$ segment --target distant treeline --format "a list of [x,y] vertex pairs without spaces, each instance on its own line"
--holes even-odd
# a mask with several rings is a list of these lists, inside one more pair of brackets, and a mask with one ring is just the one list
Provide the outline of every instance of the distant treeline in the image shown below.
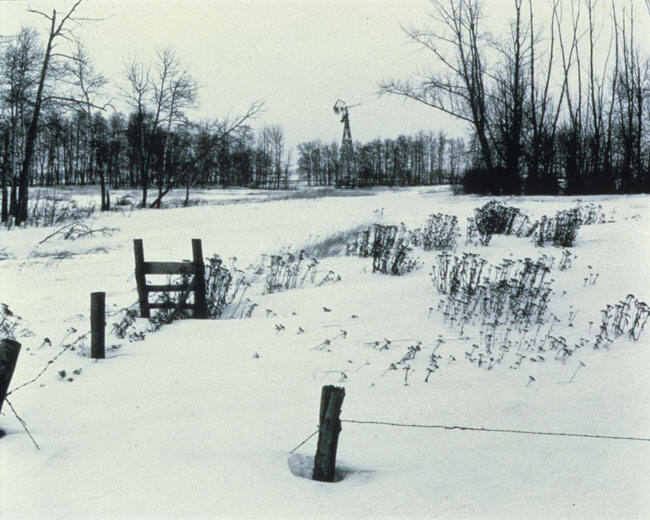
[[[368,143],[355,142],[351,185],[356,186],[404,186],[454,183],[458,181],[465,165],[465,141],[461,138],[449,139],[443,131],[437,134],[421,132],[413,136],[400,135],[395,139],[374,140]],[[338,186],[341,181],[339,174],[340,151],[338,143],[324,144],[320,140],[298,144],[297,171],[301,180],[310,186]]]
[[[125,115],[116,111],[107,117],[101,112],[94,112],[90,118],[83,112],[67,113],[50,109],[42,114],[30,174],[30,185],[80,185],[106,183],[115,188],[142,186],[142,162],[146,162],[150,174],[149,181],[154,187],[174,176],[181,175],[176,184],[181,187],[191,180],[195,186],[244,186],[262,188],[283,188],[287,181],[287,164],[283,130],[277,125],[265,126],[256,132],[250,128],[239,129],[237,133],[219,138],[216,144],[210,143],[216,132],[208,126],[195,123],[188,123],[169,131],[159,128],[153,129],[153,114],[148,112]],[[20,125],[14,135],[8,124],[0,119],[0,167],[7,178],[11,177],[12,163],[21,164],[24,142]]]

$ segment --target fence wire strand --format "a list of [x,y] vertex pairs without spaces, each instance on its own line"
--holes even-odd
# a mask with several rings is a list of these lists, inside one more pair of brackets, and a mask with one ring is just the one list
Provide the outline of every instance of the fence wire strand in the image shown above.
[[57,359],[74,346],[80,341],[81,341],[91,333],[88,331],[78,336],[76,340],[70,343],[64,345],[57,354],[46,363],[42,369],[36,376],[29,380],[15,387],[6,393],[7,397],[17,391],[27,386],[32,384],[38,380],[54,363]]
[[455,430],[481,432],[519,434],[549,436],[589,438],[612,440],[620,440],[650,442],[650,438],[643,437],[621,436],[593,434],[572,433],[560,432],[552,432],[529,430],[507,429],[454,425],[422,424],[412,424],[383,421],[367,420],[341,419],[341,423],[348,423],[368,425],[375,425],[412,428],[429,429]]
[[298,449],[301,447],[319,432],[319,429],[316,429],[316,430],[297,446],[288,453],[292,454]]

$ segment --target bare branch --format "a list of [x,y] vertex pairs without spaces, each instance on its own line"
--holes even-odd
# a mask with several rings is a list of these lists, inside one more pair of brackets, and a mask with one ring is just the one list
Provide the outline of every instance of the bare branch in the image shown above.
[[50,95],[43,98],[44,101],[48,101],[53,100],[63,102],[68,104],[68,106],[76,106],[87,105],[91,108],[97,109],[103,111],[107,110],[109,108],[115,109],[112,103],[108,102],[101,105],[92,103],[88,103],[84,100],[76,98],[62,96],[56,95]]
[[[156,200],[150,204],[150,208],[159,206],[161,200],[169,191],[175,187],[180,177],[190,171],[200,161],[208,155],[217,144],[230,135],[247,127],[246,122],[260,115],[265,109],[265,104],[261,101],[254,101],[243,114],[233,117],[229,116],[220,121],[216,121],[207,124],[208,130],[212,134],[203,150],[190,160],[181,171],[169,180],[167,185],[159,194]],[[189,179],[188,184],[190,188],[195,184],[198,179],[198,174]]]
[[33,9],[27,9],[26,11],[29,13],[35,14],[46,18],[47,20],[51,22],[52,20],[52,15],[48,15],[45,13],[41,11]]
[[[56,36],[60,34],[65,24],[70,18],[76,9],[82,2],[84,0],[77,0],[60,22],[54,34]],[[56,15],[56,10],[53,13],[53,21]]]

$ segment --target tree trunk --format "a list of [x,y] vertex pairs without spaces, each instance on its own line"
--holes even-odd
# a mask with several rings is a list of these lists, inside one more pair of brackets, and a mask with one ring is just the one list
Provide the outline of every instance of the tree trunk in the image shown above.
[[145,134],[144,136],[145,128],[144,113],[140,112],[140,159],[140,172],[142,191],[142,208],[146,208],[147,202],[147,198],[148,178],[146,166],[145,139]]
[[8,130],[5,134],[4,145],[4,152],[2,172],[1,185],[2,198],[1,205],[0,222],[5,223],[8,221],[8,202],[7,179],[10,168],[11,155],[10,148],[10,138]]
[[38,121],[40,114],[42,102],[44,86],[47,74],[52,48],[52,43],[55,36],[55,31],[56,11],[53,11],[49,36],[44,57],[32,116],[27,135],[25,149],[25,154],[18,184],[19,189],[16,213],[16,224],[20,224],[26,220],[28,215],[28,197],[29,177],[38,127]]
[[101,200],[101,211],[107,211],[110,209],[110,205],[108,195],[106,188],[106,177],[105,168],[100,167],[99,172],[100,178]]

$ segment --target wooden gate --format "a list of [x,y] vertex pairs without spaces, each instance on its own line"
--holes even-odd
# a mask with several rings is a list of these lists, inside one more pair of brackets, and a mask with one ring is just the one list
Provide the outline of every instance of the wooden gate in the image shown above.
[[[206,296],[205,275],[201,239],[192,239],[192,247],[193,261],[173,262],[145,262],[144,257],[143,243],[142,239],[134,239],[135,273],[139,300],[140,316],[144,318],[150,318],[150,309],[169,308],[177,308],[181,310],[192,310],[194,319],[208,319]],[[192,276],[190,282],[160,285],[147,284],[145,275],[183,275]],[[156,292],[177,292],[186,296],[177,303],[149,303],[149,293]],[[194,292],[194,303],[190,304],[185,301],[190,292]]]

